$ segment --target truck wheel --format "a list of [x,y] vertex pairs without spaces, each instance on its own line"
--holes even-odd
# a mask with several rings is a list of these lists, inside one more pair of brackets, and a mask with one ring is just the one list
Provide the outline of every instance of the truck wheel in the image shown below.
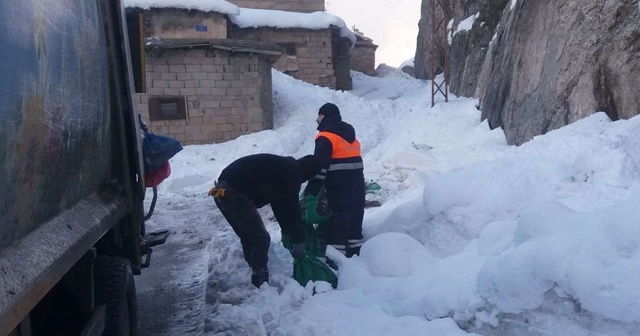
[[96,305],[106,305],[105,328],[103,336],[137,336],[137,307],[135,287],[131,266],[129,260],[122,258],[100,256],[96,259],[94,267],[94,279],[95,285]]

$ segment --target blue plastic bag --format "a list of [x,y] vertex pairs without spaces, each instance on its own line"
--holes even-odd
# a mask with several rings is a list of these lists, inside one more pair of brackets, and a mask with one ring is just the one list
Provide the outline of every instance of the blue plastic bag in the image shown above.
[[144,167],[146,172],[153,172],[159,168],[176,154],[183,149],[181,143],[176,139],[169,137],[152,133],[146,133],[143,142],[143,155]]

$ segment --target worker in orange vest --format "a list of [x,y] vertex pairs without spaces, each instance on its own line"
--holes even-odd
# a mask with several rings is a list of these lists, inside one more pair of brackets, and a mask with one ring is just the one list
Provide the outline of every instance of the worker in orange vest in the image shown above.
[[[326,103],[319,110],[317,120],[319,133],[316,135],[314,155],[319,159],[322,170],[310,181],[305,189],[305,194],[317,195],[323,184],[326,190],[328,205],[332,212],[332,216],[327,226],[326,242],[348,257],[359,254],[363,242],[362,227],[365,199],[365,185],[360,143],[356,138],[354,127],[342,120],[338,106],[331,103]],[[332,266],[336,267],[334,263],[327,262]]]

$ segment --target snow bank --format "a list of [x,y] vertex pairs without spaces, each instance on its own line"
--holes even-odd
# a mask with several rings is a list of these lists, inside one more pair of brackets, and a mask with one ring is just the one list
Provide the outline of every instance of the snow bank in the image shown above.
[[[222,144],[187,147],[172,160],[173,175],[161,185],[160,194],[178,200],[172,220],[181,225],[217,225],[216,233],[208,247],[207,331],[234,334],[267,335],[311,334],[326,335],[460,335],[475,331],[482,334],[507,335],[638,335],[640,330],[640,291],[637,282],[640,265],[640,135],[640,117],[613,122],[602,112],[539,137],[519,147],[508,146],[501,129],[491,130],[472,99],[450,97],[450,102],[430,108],[428,82],[407,78],[399,71],[388,71],[381,79],[354,73],[354,91],[340,92],[309,85],[274,71],[274,129],[249,135]],[[339,105],[343,119],[353,124],[363,147],[366,180],[376,180],[383,188],[375,197],[384,205],[365,211],[364,234],[367,239],[360,257],[340,260],[339,288],[328,292],[322,283],[301,287],[291,277],[291,257],[281,244],[279,230],[268,207],[260,211],[272,238],[269,258],[270,284],[256,290],[249,283],[250,269],[243,260],[240,243],[210,200],[204,196],[221,170],[235,158],[254,153],[267,152],[298,157],[312,152],[318,108],[327,101]],[[183,219],[186,210],[209,215]]]

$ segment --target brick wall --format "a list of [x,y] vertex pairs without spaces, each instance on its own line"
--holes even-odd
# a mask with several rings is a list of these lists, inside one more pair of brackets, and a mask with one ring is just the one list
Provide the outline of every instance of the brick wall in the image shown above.
[[303,12],[325,11],[325,0],[230,0],[228,1],[240,7],[260,9],[282,10],[286,11]]
[[[230,32],[233,39],[242,39],[275,43],[294,43],[296,47],[296,60],[299,70],[292,76],[309,83],[336,89],[336,79],[332,56],[332,36],[331,29],[312,30],[306,29],[286,29],[264,28],[247,28],[241,29],[234,27]],[[279,71],[291,70],[278,68],[278,67],[283,62],[279,62],[275,66]]]
[[[241,135],[272,128],[273,124],[272,112],[271,63],[266,59],[255,54],[241,53],[230,54],[222,51],[206,51],[202,49],[183,50],[172,49],[164,51],[160,57],[147,57],[147,94],[136,94],[138,110],[153,132],[168,135],[176,138],[186,145],[215,143],[234,139]],[[186,96],[187,120],[149,121],[148,96]]]
[[357,71],[362,72],[371,76],[375,75],[375,53],[377,46],[373,44],[369,43],[363,43],[359,41],[351,51],[351,69]]
[[214,39],[227,37],[227,20],[221,13],[209,12],[190,11],[175,9],[153,9],[155,10],[145,11],[145,37],[168,38],[201,38]]

